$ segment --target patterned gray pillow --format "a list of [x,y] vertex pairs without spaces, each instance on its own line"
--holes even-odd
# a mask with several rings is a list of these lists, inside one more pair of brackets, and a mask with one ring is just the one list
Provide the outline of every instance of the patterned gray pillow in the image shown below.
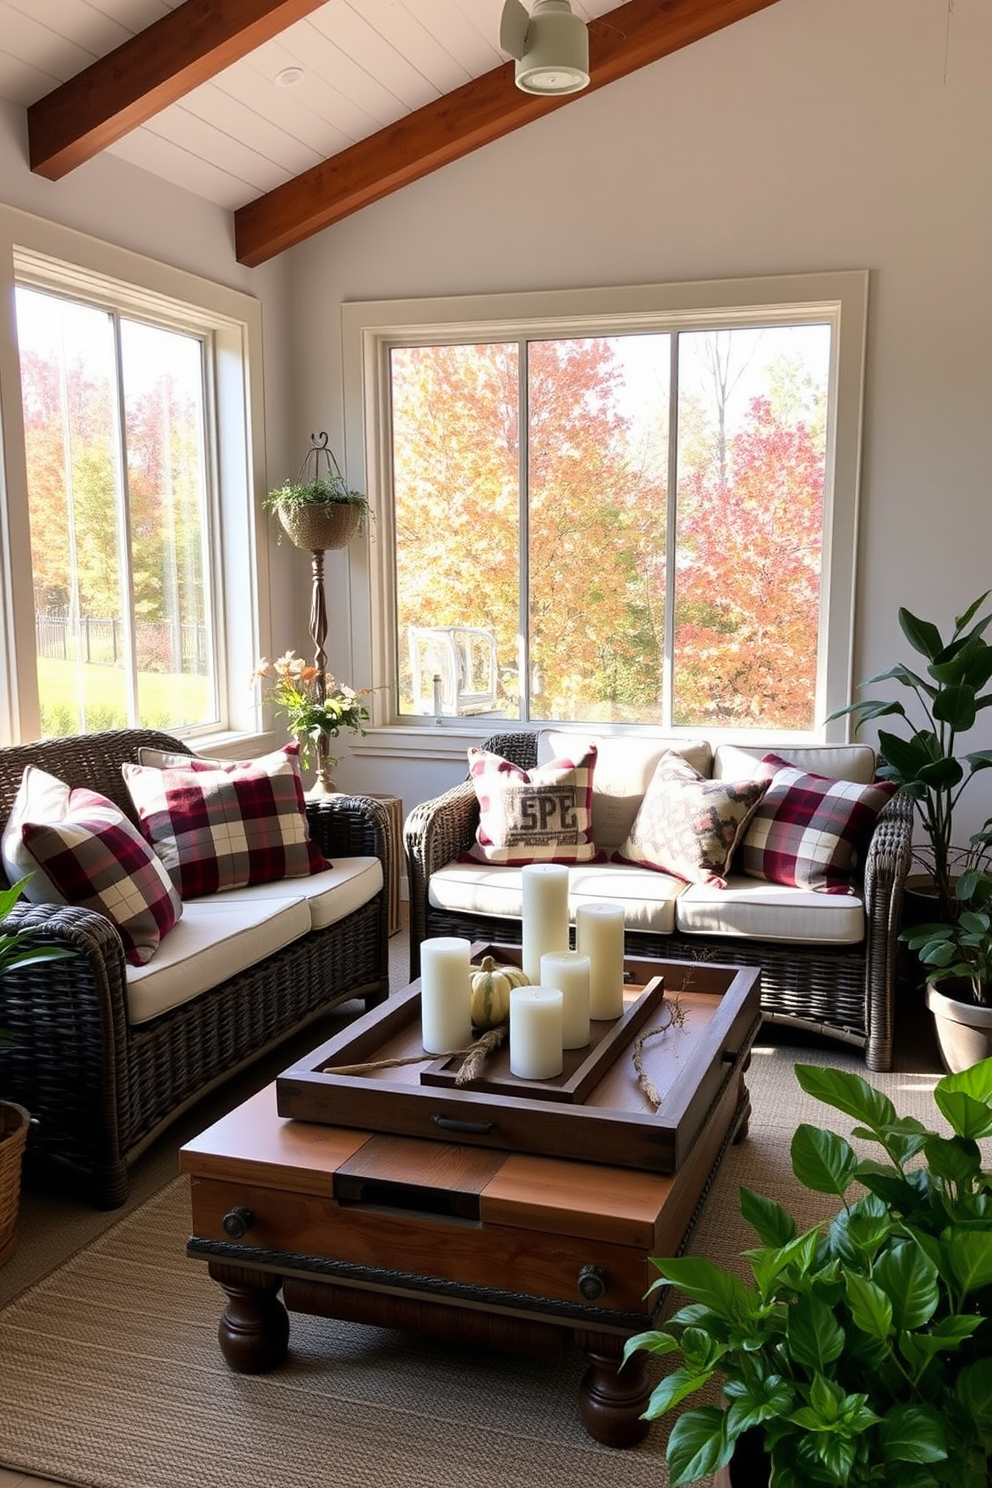
[[690,882],[725,887],[732,856],[771,783],[766,780],[718,781],[700,775],[682,756],[670,750],[660,759],[627,839],[615,853],[615,859],[662,871]]

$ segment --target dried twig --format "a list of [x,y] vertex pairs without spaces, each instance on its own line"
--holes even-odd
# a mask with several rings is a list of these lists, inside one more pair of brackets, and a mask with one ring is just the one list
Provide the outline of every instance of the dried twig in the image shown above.
[[662,1096],[645,1070],[643,1064],[643,1050],[647,1040],[667,1032],[672,1026],[683,1027],[685,1022],[686,1012],[677,997],[673,1000],[666,999],[663,1005],[666,1020],[642,1034],[636,1039],[633,1046],[632,1057],[639,1083],[651,1104],[657,1109],[662,1104]]
[[[457,1074],[455,1083],[460,1085],[477,1076],[487,1056],[503,1042],[508,1026],[504,1024],[486,1033],[465,1048],[438,1053],[427,1053],[399,1058],[344,1065],[328,1064],[321,1067],[319,1072],[343,1075],[358,1075],[384,1069],[432,1061],[438,1059],[462,1057],[464,1061]],[[471,1064],[471,1073],[465,1074],[466,1070]]]

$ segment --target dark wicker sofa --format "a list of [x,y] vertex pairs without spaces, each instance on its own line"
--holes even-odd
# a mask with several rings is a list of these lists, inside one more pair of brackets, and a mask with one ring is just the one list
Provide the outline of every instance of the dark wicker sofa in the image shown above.
[[[866,932],[861,944],[845,945],[739,939],[724,935],[664,934],[628,930],[625,938],[629,954],[680,960],[702,960],[761,967],[763,1018],[826,1036],[864,1049],[869,1070],[891,1069],[896,995],[899,965],[898,942],[904,884],[911,860],[912,803],[897,794],[879,815],[859,884],[865,907]],[[428,936],[455,935],[497,943],[520,943],[520,921],[442,909],[430,902],[430,879],[472,845],[480,814],[473,784],[468,781],[411,810],[404,828],[410,903],[411,977],[419,976],[420,942]],[[495,735],[483,747],[529,771],[537,764],[537,732]]]
[[[237,976],[179,1006],[132,1027],[127,1018],[125,963],[119,933],[104,916],[80,908],[20,904],[0,929],[29,924],[43,940],[75,946],[80,956],[5,975],[0,981],[0,1027],[10,1035],[0,1053],[0,1092],[30,1109],[33,1119],[26,1157],[28,1170],[69,1183],[100,1207],[117,1207],[127,1195],[127,1169],[159,1132],[202,1095],[337,1004],[357,997],[374,1006],[388,995],[387,897],[385,888],[370,901],[327,928],[310,931]],[[35,765],[74,786],[87,786],[110,798],[137,822],[120,770],[143,747],[175,753],[191,753],[183,742],[156,731],[127,729],[0,749],[0,820],[7,820],[26,764]],[[337,796],[307,805],[310,833],[326,857],[378,856],[386,869],[388,830],[385,808],[374,800]]]

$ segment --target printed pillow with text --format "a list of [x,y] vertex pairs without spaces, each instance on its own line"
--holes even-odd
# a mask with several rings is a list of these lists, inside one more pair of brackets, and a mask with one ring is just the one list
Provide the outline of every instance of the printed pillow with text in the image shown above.
[[578,759],[558,758],[529,772],[481,748],[468,749],[469,770],[479,804],[480,818],[475,844],[461,860],[520,866],[535,863],[576,863],[602,860],[604,855],[597,850],[591,838],[593,774],[597,751],[590,745]]

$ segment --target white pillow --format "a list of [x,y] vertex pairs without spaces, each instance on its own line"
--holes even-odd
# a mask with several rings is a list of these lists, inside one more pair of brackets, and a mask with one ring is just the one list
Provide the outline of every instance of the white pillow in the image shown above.
[[30,765],[25,767],[12,810],[0,840],[0,852],[8,881],[12,884],[31,874],[23,890],[23,898],[31,903],[66,904],[66,899],[24,846],[21,828],[26,821],[52,823],[62,821],[68,813],[70,788],[66,783],[38,768]]

